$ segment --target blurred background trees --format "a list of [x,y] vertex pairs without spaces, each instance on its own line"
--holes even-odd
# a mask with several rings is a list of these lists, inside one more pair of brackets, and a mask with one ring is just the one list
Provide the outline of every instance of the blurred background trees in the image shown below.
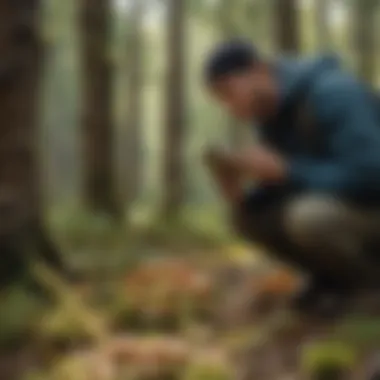
[[144,16],[147,4],[145,0],[132,2],[128,21],[127,36],[125,44],[125,52],[127,63],[125,70],[127,74],[128,79],[125,83],[126,89],[128,93],[128,103],[125,104],[125,123],[124,128],[126,133],[123,134],[125,141],[125,146],[127,153],[122,157],[121,168],[121,174],[125,169],[125,187],[120,187],[120,199],[125,201],[126,210],[128,211],[137,199],[141,188],[143,176],[141,172],[143,169],[143,128],[142,117],[144,109],[144,104],[143,89],[145,81],[145,53]]
[[364,0],[354,2],[352,12],[353,18],[354,44],[357,55],[356,58],[358,75],[369,84],[373,84],[377,81],[379,61],[378,58],[378,23],[379,21],[377,11],[379,7],[379,2],[376,0]]
[[292,54],[297,54],[300,50],[300,39],[301,37],[299,29],[300,25],[298,16],[299,10],[299,5],[297,0],[286,0],[282,1],[277,1],[274,6],[274,15],[275,15],[273,23],[276,31],[276,48],[280,51]]
[[[376,87],[379,75],[379,43],[378,38],[379,4],[378,0],[300,0],[268,1],[264,0],[208,1],[102,0],[95,8],[89,0],[73,1],[44,0],[41,4],[40,32],[45,47],[41,49],[41,77],[33,73],[34,89],[41,99],[42,107],[38,107],[35,96],[29,103],[25,91],[22,99],[13,101],[28,111],[23,113],[26,120],[41,120],[40,126],[27,123],[28,132],[37,135],[35,149],[40,159],[37,163],[31,154],[28,173],[22,176],[24,188],[40,194],[47,216],[55,216],[59,219],[71,219],[78,213],[98,216],[121,222],[125,220],[175,220],[187,214],[217,210],[220,204],[201,163],[202,148],[211,142],[238,145],[247,138],[242,132],[251,132],[243,125],[241,131],[230,127],[237,122],[230,119],[208,99],[203,89],[201,68],[206,53],[211,46],[220,40],[240,36],[250,39],[267,55],[289,54],[315,55],[323,51],[333,51],[341,56],[343,64],[353,68],[365,80]],[[25,32],[21,31],[15,38],[23,42]],[[4,129],[4,144],[9,145]],[[25,80],[21,85],[31,85]]]
[[319,51],[329,50],[331,43],[331,37],[332,39],[330,28],[330,16],[331,12],[329,8],[329,0],[321,0],[315,2],[315,11],[314,9],[315,17],[316,29],[317,41],[316,46]]
[[164,162],[164,166],[163,183],[164,187],[163,206],[163,218],[168,219],[177,218],[184,198],[185,185],[184,180],[183,161],[185,130],[186,125],[185,110],[185,66],[187,59],[185,55],[186,51],[186,20],[185,16],[186,8],[186,2],[183,0],[169,0],[167,14],[167,39],[166,52],[167,56],[166,89],[166,107],[163,150]]
[[[202,65],[209,49],[221,40],[237,37],[250,38],[265,55],[273,57],[284,54],[311,56],[332,52],[341,57],[342,63],[377,89],[380,82],[380,55],[379,42],[380,0],[11,0],[0,0],[0,248],[2,255],[0,270],[1,285],[16,277],[10,269],[29,265],[21,260],[36,250],[57,267],[62,268],[61,258],[80,268],[90,268],[95,281],[90,282],[91,297],[108,299],[105,306],[112,328],[116,320],[131,329],[136,312],[145,323],[151,324],[152,310],[167,323],[168,309],[182,324],[184,303],[188,306],[189,289],[201,299],[199,315],[214,308],[210,283],[225,292],[216,279],[219,268],[233,260],[249,271],[246,259],[223,222],[223,206],[201,162],[203,149],[209,144],[223,144],[237,147],[254,137],[250,126],[232,129],[237,124],[208,99],[203,87]],[[208,282],[185,262],[184,268],[164,262],[150,266],[127,281],[119,280],[137,262],[162,253],[188,259],[201,256]],[[8,322],[14,325],[16,314],[26,317],[28,328],[32,318],[20,307],[17,313],[0,314],[0,334],[10,332]],[[169,280],[168,290],[175,292],[173,313],[172,297],[162,294],[163,304],[155,303],[157,284]],[[244,296],[257,295],[257,278],[249,272]],[[109,283],[117,311],[109,310]],[[284,281],[274,280],[274,289],[284,291]],[[255,247],[249,247],[248,254],[252,261],[259,256],[252,253]],[[56,328],[61,324],[54,318],[49,328]],[[106,285],[101,281],[110,273],[111,280]],[[234,299],[240,288],[236,286],[231,293]],[[32,330],[34,338],[42,331]],[[193,325],[185,327],[193,334]]]
[[113,94],[112,87],[113,66],[110,55],[111,19],[111,0],[98,1],[96,5],[90,0],[79,1],[81,43],[80,47],[81,61],[82,121],[83,160],[84,164],[83,181],[83,199],[90,211],[100,212],[115,216],[120,210],[120,206],[117,202],[117,196],[115,188],[115,173],[113,156],[114,130],[112,111]]
[[40,143],[39,134],[39,124],[40,88],[44,54],[44,48],[39,31],[39,24],[41,8],[41,2],[36,0],[30,3],[24,2],[0,2],[0,15],[3,28],[0,34],[1,65],[0,74],[0,116],[1,120],[0,163],[0,248],[2,255],[0,266],[0,287],[21,279],[26,273],[32,257],[38,253],[57,269],[62,269],[61,261],[56,248],[51,241],[42,222],[43,216],[42,191],[40,179],[39,150]]
[[47,44],[44,80],[42,117],[44,143],[41,147],[45,199],[51,210],[75,208],[87,205],[88,211],[99,211],[105,215],[147,213],[178,214],[189,205],[202,209],[205,204],[217,207],[218,202],[200,162],[202,147],[212,141],[230,143],[235,139],[223,112],[209,102],[202,90],[201,63],[208,48],[221,39],[237,36],[250,37],[266,54],[287,53],[314,54],[330,50],[338,53],[346,64],[355,67],[359,75],[374,84],[378,82],[379,66],[379,51],[376,31],[379,18],[378,1],[306,0],[267,1],[261,0],[211,1],[140,1],[126,0],[102,1],[96,9],[86,6],[86,2],[44,0],[43,32]]

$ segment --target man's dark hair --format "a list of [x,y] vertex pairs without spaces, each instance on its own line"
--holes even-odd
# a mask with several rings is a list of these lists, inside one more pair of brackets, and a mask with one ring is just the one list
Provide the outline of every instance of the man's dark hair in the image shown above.
[[241,72],[248,69],[258,61],[259,57],[256,48],[250,43],[243,40],[231,40],[220,44],[212,51],[207,61],[206,62],[204,75],[206,83],[212,83],[228,75]]

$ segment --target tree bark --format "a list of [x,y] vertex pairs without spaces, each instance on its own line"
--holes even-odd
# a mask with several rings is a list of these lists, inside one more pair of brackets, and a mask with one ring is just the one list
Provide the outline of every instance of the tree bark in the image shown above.
[[376,80],[377,70],[377,59],[376,28],[377,14],[376,10],[378,9],[379,4],[377,0],[355,0],[355,4],[353,9],[354,27],[354,52],[357,64],[357,70],[360,77],[369,84],[373,84]]
[[143,27],[144,0],[133,0],[130,16],[130,26],[127,44],[128,54],[128,98],[127,115],[126,136],[127,152],[126,157],[127,161],[125,164],[127,168],[126,194],[127,210],[129,211],[137,199],[140,192],[142,180],[142,116],[144,64],[143,55],[144,48]]
[[40,198],[40,179],[38,167],[38,115],[40,88],[40,76],[43,48],[39,33],[40,0],[0,0],[0,121],[0,246],[0,286],[6,285],[27,273],[32,254],[41,258],[63,273],[64,267],[53,243],[49,240],[41,219],[42,209]]
[[288,54],[295,54],[299,52],[300,48],[300,29],[298,13],[298,9],[299,5],[297,0],[275,0],[274,5],[274,17],[275,39],[278,51]]
[[83,139],[84,181],[84,197],[87,207],[90,211],[116,217],[120,211],[117,206],[116,186],[113,155],[113,147],[112,94],[112,81],[109,51],[109,42],[111,11],[111,0],[99,0],[95,3],[91,0],[81,0],[80,12],[82,68],[83,91],[82,106]]
[[166,220],[171,220],[176,218],[179,214],[184,195],[184,156],[183,152],[184,144],[185,119],[184,110],[185,75],[184,68],[185,59],[184,55],[185,39],[185,0],[169,0],[168,19],[168,63],[167,80],[166,84],[167,88],[166,100],[167,104],[166,115],[164,157],[164,192],[163,215]]

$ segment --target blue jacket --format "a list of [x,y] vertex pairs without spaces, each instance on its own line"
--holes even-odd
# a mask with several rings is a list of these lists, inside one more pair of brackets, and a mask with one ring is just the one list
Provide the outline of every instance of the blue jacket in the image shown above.
[[[280,111],[274,120],[261,128],[263,139],[276,148],[286,157],[289,163],[289,171],[285,187],[296,191],[326,193],[362,201],[372,201],[380,202],[380,110],[371,91],[356,78],[343,70],[337,60],[331,57],[325,57],[313,61],[285,60],[279,62],[276,68],[281,90],[281,104]],[[298,104],[297,108],[304,107],[311,121],[314,129],[308,142],[293,114],[290,118],[285,111],[286,105],[291,103],[303,87],[308,83],[302,105]]]

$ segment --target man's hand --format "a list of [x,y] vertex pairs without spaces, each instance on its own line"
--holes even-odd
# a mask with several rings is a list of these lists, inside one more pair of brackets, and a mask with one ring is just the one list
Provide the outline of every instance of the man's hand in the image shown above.
[[231,202],[236,202],[240,200],[242,192],[242,181],[248,179],[270,184],[282,182],[286,178],[287,170],[286,160],[280,155],[268,148],[261,146],[256,146],[242,152],[233,153],[216,149],[211,149],[207,151],[204,157],[205,163],[211,171],[221,190],[225,197]]
[[232,203],[238,202],[241,196],[242,191],[241,186],[241,173],[236,166],[231,153],[221,149],[215,148],[209,148],[204,155],[204,162],[210,171],[213,177],[226,200]]
[[257,146],[259,147],[254,147],[244,152],[235,154],[233,161],[245,177],[267,183],[274,183],[283,181],[286,177],[287,171],[287,167],[286,160],[281,155],[270,149],[263,146]]
[[211,148],[206,151],[204,158],[204,162],[206,166],[214,172],[222,173],[227,176],[232,175],[232,173],[236,171],[236,168],[232,160],[233,157],[231,153],[221,149],[215,148]]

